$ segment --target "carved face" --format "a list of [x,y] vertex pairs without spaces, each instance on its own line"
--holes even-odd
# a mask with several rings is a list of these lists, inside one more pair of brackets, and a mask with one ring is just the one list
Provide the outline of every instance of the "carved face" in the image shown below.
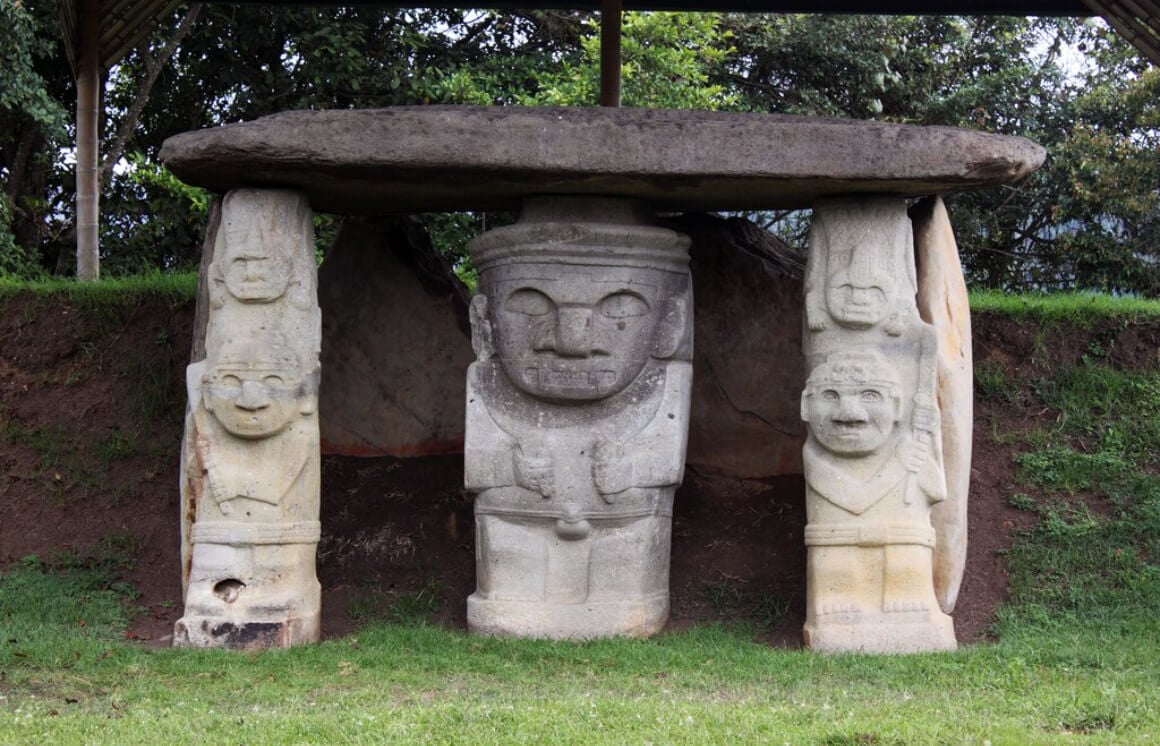
[[243,439],[258,439],[272,436],[283,431],[301,414],[313,411],[313,395],[298,374],[293,372],[296,366],[286,364],[289,353],[267,352],[253,356],[254,363],[247,363],[237,355],[231,355],[214,366],[203,379],[203,401],[206,408],[228,432]]
[[226,227],[224,255],[221,260],[221,269],[227,289],[234,297],[243,302],[268,302],[283,297],[288,287],[292,271],[291,259],[278,246],[265,246],[262,232],[252,219],[243,221],[240,225],[230,225]]
[[802,398],[802,418],[809,423],[811,433],[823,448],[841,456],[865,456],[879,451],[891,437],[901,414],[901,403],[898,388],[889,369],[879,361],[852,355],[825,362],[811,374]]
[[595,401],[620,392],[637,378],[656,348],[666,343],[657,337],[683,333],[683,317],[675,324],[666,284],[671,283],[673,273],[639,268],[592,267],[532,263],[499,267],[489,272],[486,283],[497,356],[506,375],[518,388],[534,396],[553,400]]
[[831,313],[838,322],[849,327],[859,328],[872,326],[880,322],[890,313],[890,302],[888,289],[880,283],[860,282],[855,279],[850,272],[841,271],[832,276],[827,285],[827,304]]

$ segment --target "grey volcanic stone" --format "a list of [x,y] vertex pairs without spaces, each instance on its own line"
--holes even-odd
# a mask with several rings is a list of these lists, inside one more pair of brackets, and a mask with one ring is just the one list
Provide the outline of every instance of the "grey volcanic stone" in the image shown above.
[[528,201],[517,224],[479,235],[468,247],[479,271],[479,293],[471,302],[473,344],[477,357],[468,370],[466,393],[465,487],[475,495],[477,588],[466,605],[469,629],[487,634],[564,638],[652,635],[664,625],[667,615],[673,493],[682,480],[691,395],[692,307],[686,236],[654,225],[637,203],[613,199],[543,198]]
[[241,186],[293,187],[307,194],[314,209],[353,215],[456,210],[515,210],[523,196],[542,193],[643,198],[658,210],[805,208],[822,196],[867,193],[919,196],[1018,180],[1042,164],[1046,151],[1029,140],[960,129],[761,114],[663,110],[592,108],[400,107],[380,110],[295,111],[172,137],[164,143],[161,158],[182,181],[221,192]]

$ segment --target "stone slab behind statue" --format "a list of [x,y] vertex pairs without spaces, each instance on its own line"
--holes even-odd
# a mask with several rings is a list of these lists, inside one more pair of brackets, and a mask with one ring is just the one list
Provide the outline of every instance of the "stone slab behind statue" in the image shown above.
[[420,456],[462,452],[463,440],[463,375],[472,359],[466,311],[467,289],[455,278],[446,262],[434,251],[420,223],[410,218],[347,219],[319,271],[319,300],[323,316],[322,382],[320,392],[321,438],[324,452],[348,455]]
[[798,398],[805,381],[801,331],[803,297],[801,279],[789,275],[793,268],[779,266],[779,256],[761,251],[777,239],[743,218],[727,220],[702,214],[690,214],[669,222],[671,226],[692,238],[691,267],[696,308],[693,398],[687,460],[690,466],[704,472],[739,478],[756,478],[801,473],[801,450],[806,432],[799,416]]
[[956,243],[942,198],[932,198],[915,205],[909,212],[914,227],[917,261],[917,304],[921,318],[935,328],[938,338],[937,381],[937,401],[940,412],[942,443],[947,486],[947,498],[932,508],[931,519],[938,538],[934,552],[934,580],[936,596],[943,611],[950,613],[955,606],[966,565],[968,534],[967,514],[971,464],[973,417],[973,369],[969,299]]

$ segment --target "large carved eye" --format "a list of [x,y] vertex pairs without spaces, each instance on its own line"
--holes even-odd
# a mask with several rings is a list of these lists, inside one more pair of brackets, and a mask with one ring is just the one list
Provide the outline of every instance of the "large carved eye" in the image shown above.
[[879,391],[872,389],[862,390],[860,394],[861,401],[867,403],[877,403],[883,401],[883,396]]
[[840,394],[836,390],[830,389],[821,391],[821,398],[828,402],[837,402],[840,398]]
[[263,384],[270,389],[279,389],[285,387],[285,382],[282,377],[275,375],[268,375],[263,378]]
[[215,385],[228,395],[235,395],[240,392],[242,385],[241,379],[234,375],[230,374],[218,375]]
[[627,292],[618,292],[605,297],[599,302],[598,307],[600,314],[607,318],[614,319],[622,319],[643,316],[649,312],[649,306],[640,296]]
[[539,316],[547,314],[552,310],[553,302],[545,295],[539,291],[528,288],[523,288],[512,293],[508,298],[505,304],[506,311],[532,316]]

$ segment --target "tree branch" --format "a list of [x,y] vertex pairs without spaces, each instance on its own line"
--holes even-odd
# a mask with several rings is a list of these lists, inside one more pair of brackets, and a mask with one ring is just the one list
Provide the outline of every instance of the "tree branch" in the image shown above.
[[149,56],[147,49],[148,41],[143,42],[142,56],[148,60],[145,76],[138,89],[134,101],[121,122],[116,136],[101,166],[100,173],[101,183],[107,183],[116,164],[120,161],[127,143],[136,127],[141,114],[147,102],[152,89],[163,69],[177,49],[180,43],[191,30],[203,6],[199,3],[193,3],[169,40],[156,56]]

